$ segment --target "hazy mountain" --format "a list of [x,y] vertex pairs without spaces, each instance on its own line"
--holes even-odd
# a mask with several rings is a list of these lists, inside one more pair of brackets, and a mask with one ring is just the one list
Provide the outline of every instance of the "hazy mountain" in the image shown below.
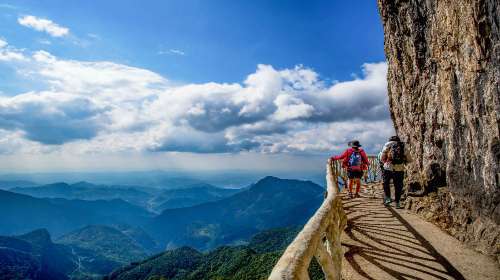
[[47,228],[52,235],[58,236],[69,231],[91,224],[123,224],[140,225],[147,222],[148,219],[152,217],[152,214],[141,208],[121,200],[114,200],[106,201],[102,200],[92,201],[59,199],[46,199],[36,198],[21,194],[0,190],[0,213],[4,213],[0,221],[0,234],[8,235],[21,233],[33,230],[39,228]]
[[70,199],[93,200],[105,200],[120,199],[139,206],[146,207],[149,200],[153,198],[155,193],[159,192],[159,190],[152,190],[139,187],[123,186],[113,186],[97,185],[86,182],[80,182],[75,184],[57,183],[33,187],[20,187],[9,189],[13,192],[25,194],[36,197],[43,198],[61,198]]
[[216,201],[234,194],[240,191],[239,189],[229,189],[219,188],[206,183],[193,184],[188,188],[168,190],[163,191],[154,198],[151,202],[151,206],[155,211],[160,212],[167,209],[171,209],[188,207],[208,202]]
[[203,250],[209,249],[222,244],[236,244],[248,238],[255,233],[269,228],[303,224],[314,212],[323,200],[322,196],[324,189],[318,185],[309,181],[285,180],[274,177],[266,177],[247,189],[224,199],[187,208],[173,209],[166,210],[144,227],[158,240],[169,248],[173,248],[186,245]]
[[37,182],[41,184],[49,184],[53,182],[72,182],[89,181],[101,185],[116,185],[131,186],[152,187],[166,189],[172,189],[181,188],[202,182],[202,180],[193,178],[190,173],[175,171],[134,171],[130,172],[74,172],[20,173],[4,174],[0,176],[0,180],[8,181],[21,180]]
[[205,183],[225,188],[240,188],[248,186],[260,179],[271,173],[280,178],[291,178],[303,180],[310,180],[321,185],[325,184],[324,172],[300,171],[289,171],[271,170],[259,171],[237,170],[190,171],[186,170],[173,170],[153,171],[99,172],[82,172],[28,173],[16,173],[0,175],[0,180],[9,181],[20,180],[36,182],[40,185],[56,182],[66,182],[71,183],[83,181],[88,181],[100,185],[114,185],[150,187],[165,189],[175,189],[187,187],[194,184]]
[[190,184],[175,184],[178,186],[183,185],[180,189],[164,189],[148,187],[112,185],[110,186],[93,184],[86,182],[79,182],[74,184],[60,183],[56,183],[32,187],[18,187],[10,189],[9,191],[28,195],[40,198],[58,198],[88,200],[104,200],[121,199],[125,201],[153,211],[158,213],[166,209],[180,208],[192,206],[207,202],[215,201],[231,195],[239,191],[236,189],[226,189],[220,188],[204,183],[193,183],[189,181]]
[[33,187],[37,185],[36,183],[30,181],[20,180],[11,180],[13,181],[0,180],[0,189],[7,190],[13,188],[18,188]]

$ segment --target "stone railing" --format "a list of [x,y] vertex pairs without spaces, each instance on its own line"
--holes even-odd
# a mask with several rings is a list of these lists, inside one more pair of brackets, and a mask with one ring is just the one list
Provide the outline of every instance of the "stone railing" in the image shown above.
[[[320,265],[327,280],[341,280],[341,276],[343,252],[341,244],[341,235],[347,223],[347,218],[343,208],[340,190],[339,179],[346,183],[347,177],[346,171],[342,167],[340,161],[333,161],[329,160],[326,169],[327,190],[324,201],[320,207],[307,223],[291,244],[287,248],[273,269],[268,279],[275,280],[309,279],[308,270],[312,258],[315,257]],[[376,181],[380,179],[377,160],[373,155],[369,157],[370,164],[365,175],[365,181]]]
[[329,161],[327,165],[327,191],[325,200],[320,207],[289,246],[281,257],[269,276],[269,280],[298,279],[309,279],[308,271],[309,265],[314,256],[321,266],[326,279],[341,280],[341,265],[343,254],[340,238],[342,232],[346,226],[347,218],[344,212],[341,199],[338,179],[341,174],[342,169],[338,162],[333,162]]

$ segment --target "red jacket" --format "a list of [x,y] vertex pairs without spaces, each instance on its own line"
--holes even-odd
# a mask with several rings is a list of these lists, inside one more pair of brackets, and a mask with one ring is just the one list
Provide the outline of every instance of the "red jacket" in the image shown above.
[[[347,148],[341,155],[337,156],[334,156],[330,159],[334,160],[338,160],[342,159],[342,165],[344,168],[348,168],[349,160],[351,155],[354,151],[354,149],[352,148]],[[368,168],[369,163],[368,158],[365,152],[362,148],[357,148],[360,153],[362,160],[362,164],[361,166],[362,170],[367,170]]]

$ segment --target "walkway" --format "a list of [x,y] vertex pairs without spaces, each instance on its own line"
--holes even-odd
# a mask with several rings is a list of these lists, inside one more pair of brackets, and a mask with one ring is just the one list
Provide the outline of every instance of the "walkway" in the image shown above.
[[485,279],[500,280],[500,269],[498,264],[492,259],[465,247],[461,243],[432,224],[407,211],[383,206],[381,186],[377,185],[371,188],[364,188],[361,198],[349,200],[344,198],[344,208],[348,217],[348,224],[342,239],[345,255],[343,266],[343,279],[426,279],[461,279],[480,280]]

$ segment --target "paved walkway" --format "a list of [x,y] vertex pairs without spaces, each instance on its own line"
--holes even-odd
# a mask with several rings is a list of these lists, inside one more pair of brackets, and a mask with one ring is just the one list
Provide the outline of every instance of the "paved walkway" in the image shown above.
[[345,258],[343,266],[343,279],[350,279],[461,279],[480,280],[485,279],[500,280],[500,269],[498,263],[492,259],[467,248],[458,241],[432,224],[407,211],[393,208],[382,205],[382,193],[380,185],[372,188],[364,188],[361,198],[344,200],[344,205],[349,221],[342,242],[345,253]]

